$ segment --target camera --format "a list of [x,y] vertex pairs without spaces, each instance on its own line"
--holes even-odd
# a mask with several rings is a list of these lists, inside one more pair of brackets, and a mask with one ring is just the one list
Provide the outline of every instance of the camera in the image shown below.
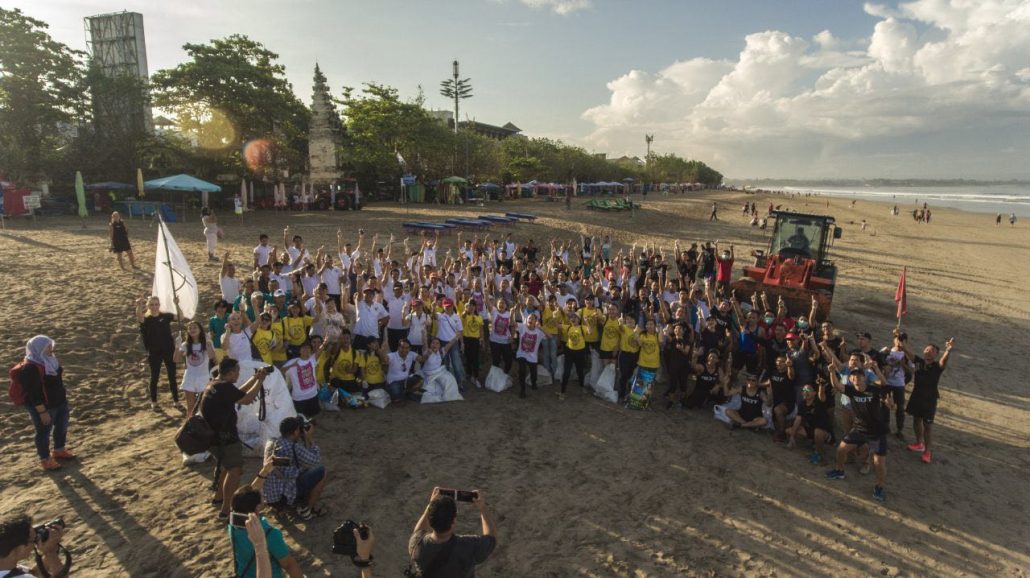
[[287,467],[290,465],[291,461],[289,457],[282,457],[276,456],[272,458],[273,466],[280,467]]
[[262,367],[258,369],[258,371],[267,375],[271,375],[274,371],[275,367],[271,365],[267,365]]
[[346,520],[333,532],[333,543],[332,550],[334,554],[347,556],[352,558],[357,556],[357,543],[353,533],[354,528],[358,530],[362,540],[367,540],[369,535],[369,527],[367,522],[363,522],[358,524],[351,520]]
[[46,541],[49,537],[50,528],[60,528],[63,530],[66,526],[66,524],[62,517],[58,517],[54,519],[39,525],[35,526],[36,540],[41,543]]
[[472,503],[478,496],[478,492],[474,491],[465,490],[447,489],[441,488],[439,492],[440,495],[450,497],[458,502],[463,502]]

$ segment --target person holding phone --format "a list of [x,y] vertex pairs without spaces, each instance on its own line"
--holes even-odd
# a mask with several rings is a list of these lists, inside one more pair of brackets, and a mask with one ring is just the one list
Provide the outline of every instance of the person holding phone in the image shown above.
[[440,487],[434,487],[430,501],[417,523],[409,540],[408,550],[413,564],[420,568],[422,576],[451,576],[474,577],[476,566],[485,562],[496,547],[497,533],[492,517],[488,512],[485,497],[482,491],[476,489],[471,503],[479,511],[482,528],[482,536],[456,535],[454,531],[457,519],[457,508],[456,499],[461,492],[445,495]]
[[[231,498],[232,511],[228,519],[227,529],[233,552],[234,576],[242,578],[264,578],[270,576],[274,578],[303,578],[303,571],[286,544],[281,530],[271,525],[265,517],[257,514],[263,507],[262,490],[266,480],[276,467],[271,456],[266,458],[261,468],[252,482],[235,490]],[[262,538],[257,538],[256,534],[259,528]]]

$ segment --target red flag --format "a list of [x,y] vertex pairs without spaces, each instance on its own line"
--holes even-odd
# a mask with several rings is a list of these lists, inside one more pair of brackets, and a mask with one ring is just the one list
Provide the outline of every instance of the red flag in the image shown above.
[[902,316],[907,314],[907,302],[906,279],[907,267],[905,267],[901,274],[894,299],[897,305],[896,317],[900,320]]

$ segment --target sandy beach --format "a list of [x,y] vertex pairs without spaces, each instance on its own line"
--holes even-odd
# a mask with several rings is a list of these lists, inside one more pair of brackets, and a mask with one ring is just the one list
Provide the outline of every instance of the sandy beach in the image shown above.
[[[903,324],[916,348],[954,336],[958,343],[944,377],[935,433],[935,464],[925,465],[892,436],[888,461],[888,503],[871,500],[872,478],[852,474],[842,483],[824,479],[826,467],[809,465],[805,451],[774,444],[769,437],[729,431],[706,412],[624,410],[573,388],[568,400],[559,404],[550,386],[523,401],[513,392],[471,391],[465,403],[347,411],[318,417],[318,435],[328,467],[327,517],[283,527],[288,542],[308,576],[355,576],[351,562],[330,553],[332,529],[345,519],[368,520],[377,532],[377,575],[398,576],[406,561],[406,540],[434,485],[484,490],[499,525],[499,548],[477,575],[491,577],[821,576],[1027,576],[1030,572],[1030,492],[1030,399],[1025,386],[1030,318],[1030,229],[1024,224],[994,226],[994,216],[934,208],[932,224],[914,223],[910,214],[891,217],[886,203],[775,196],[773,202],[802,211],[834,215],[845,233],[831,251],[840,269],[832,317],[842,332],[871,331],[875,347],[887,346],[894,323],[894,291],[901,268],[908,265],[908,315]],[[145,357],[132,309],[132,301],[150,289],[151,275],[122,273],[107,250],[107,218],[99,215],[82,224],[74,217],[10,221],[0,236],[4,285],[0,350],[5,368],[21,359],[26,339],[41,332],[55,338],[73,409],[69,445],[82,459],[56,473],[41,472],[33,450],[30,417],[6,400],[0,405],[0,513],[27,510],[40,520],[63,514],[76,576],[188,577],[229,575],[232,557],[226,532],[207,502],[211,465],[183,467],[171,438],[183,415],[172,409],[162,377],[163,414],[147,407]],[[304,237],[309,248],[334,247],[337,227],[353,238],[358,227],[403,239],[402,221],[520,210],[542,218],[510,229],[518,240],[609,234],[617,245],[718,239],[736,245],[739,266],[752,248],[765,248],[765,232],[749,227],[739,211],[745,197],[765,210],[769,196],[709,191],[676,196],[648,196],[636,214],[594,212],[539,200],[475,207],[373,205],[360,212],[259,213],[247,215],[243,224],[223,215],[224,249],[247,261],[260,232],[280,243],[283,224]],[[218,265],[207,261],[198,216],[170,226],[200,282],[203,319],[217,294]],[[143,270],[153,271],[156,227],[136,218],[126,223]],[[478,520],[470,507],[458,510],[461,531],[478,531]],[[706,220],[712,200],[720,202],[720,222]],[[243,480],[251,480],[259,464],[248,459]]]

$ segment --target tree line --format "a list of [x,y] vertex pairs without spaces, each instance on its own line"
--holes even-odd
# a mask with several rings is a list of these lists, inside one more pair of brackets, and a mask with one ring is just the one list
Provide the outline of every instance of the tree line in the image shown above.
[[[299,180],[306,170],[310,110],[296,97],[276,53],[244,35],[234,35],[204,43],[183,45],[188,58],[176,67],[156,71],[147,82],[131,76],[113,77],[103,74],[84,54],[50,38],[47,24],[15,10],[0,8],[0,175],[20,183],[70,183],[77,169],[89,180],[133,181],[136,169],[141,167],[149,177],[185,172],[210,180],[227,173],[270,182]],[[479,135],[463,125],[456,132],[430,114],[421,91],[412,99],[403,99],[395,88],[369,81],[359,88],[341,87],[335,101],[342,141],[339,156],[344,175],[355,178],[366,192],[393,185],[406,173],[428,182],[456,174],[476,182],[510,183],[534,180],[559,183],[609,181],[720,183],[723,175],[701,162],[672,155],[652,154],[647,163],[608,161],[576,146],[550,139],[515,137],[500,141]],[[173,119],[174,130],[150,131],[144,118],[124,113],[150,106]]]

